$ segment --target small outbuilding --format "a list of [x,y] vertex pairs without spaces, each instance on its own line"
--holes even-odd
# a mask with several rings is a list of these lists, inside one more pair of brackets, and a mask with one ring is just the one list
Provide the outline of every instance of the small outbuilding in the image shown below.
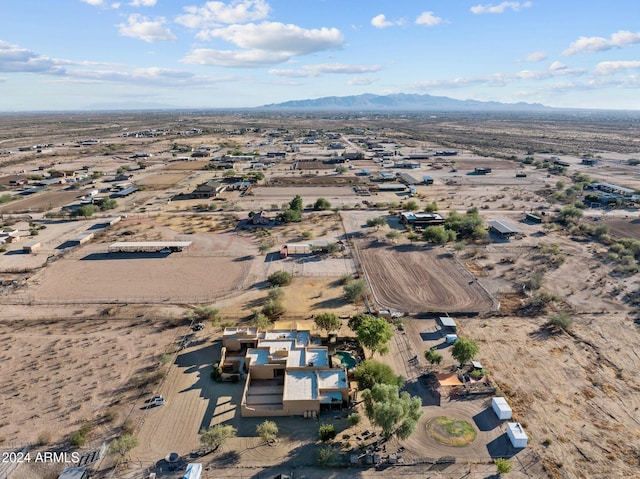
[[442,329],[448,333],[456,333],[457,331],[457,325],[454,319],[450,317],[446,316],[447,317],[439,317],[439,321],[442,328]]
[[528,442],[528,438],[522,427],[520,423],[511,422],[507,424],[507,436],[509,437],[510,441],[515,448],[523,448],[527,447]]
[[503,420],[510,419],[512,416],[512,410],[504,397],[494,397],[491,404],[493,411],[497,414],[498,419]]
[[457,334],[446,334],[445,337],[445,343],[450,344],[452,344],[456,342],[458,338]]

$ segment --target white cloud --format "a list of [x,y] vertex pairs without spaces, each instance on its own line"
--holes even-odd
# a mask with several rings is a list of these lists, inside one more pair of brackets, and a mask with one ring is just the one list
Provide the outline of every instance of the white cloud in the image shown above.
[[552,63],[549,68],[553,71],[566,70],[567,68],[568,67],[560,62],[556,61]]
[[497,5],[488,4],[484,5],[479,4],[470,8],[471,12],[475,14],[501,14],[510,9],[514,11],[519,11],[524,8],[529,8],[533,5],[531,1],[520,2],[509,1],[503,2]]
[[133,1],[129,4],[132,6],[140,6],[151,7],[156,5],[157,0],[131,0]]
[[636,32],[622,31],[622,30],[610,35],[612,36],[608,39],[601,37],[581,37],[570,45],[568,49],[562,53],[566,56],[570,56],[579,53],[587,52],[591,53],[609,50],[615,48],[619,48],[633,44],[640,43],[640,32]]
[[372,84],[376,82],[377,80],[376,78],[368,77],[355,77],[350,79],[347,83],[350,85],[355,86],[364,86]]
[[631,70],[635,70],[640,69],[640,61],[605,61],[597,64],[593,72],[598,75],[606,75],[622,71]]
[[344,38],[341,32],[335,28],[306,29],[290,24],[284,24],[276,22],[264,22],[260,24],[233,25],[223,28],[206,31],[206,38],[220,38],[237,46],[244,49],[252,49],[281,54],[287,57],[309,54],[325,50],[336,49],[342,46]]
[[117,9],[120,7],[120,3],[116,2],[109,4],[108,5],[104,3],[104,0],[80,0],[83,2],[90,5],[95,6],[100,6],[113,9]]
[[382,67],[378,65],[364,66],[341,64],[335,63],[333,64],[326,64],[306,65],[298,70],[278,70],[274,69],[269,71],[270,74],[277,76],[293,78],[298,77],[317,77],[323,74],[354,74],[375,72],[382,69]]
[[0,41],[0,72],[24,72],[54,74],[63,74],[65,70],[60,66],[69,62],[56,60],[36,53],[30,50],[26,49]]
[[233,0],[229,4],[219,1],[207,1],[203,7],[188,6],[182,8],[186,13],[178,16],[174,21],[189,28],[196,29],[214,28],[219,26],[239,23],[243,23],[260,20],[267,18],[270,11],[270,7],[265,0]]
[[138,14],[133,14],[128,17],[126,24],[122,23],[118,25],[120,35],[140,39],[147,42],[162,41],[175,41],[176,37],[164,25],[165,19],[161,17],[153,21],[145,17]]
[[415,23],[420,25],[433,26],[440,24],[442,22],[442,18],[435,16],[431,11],[425,11],[416,19]]
[[181,60],[181,63],[213,66],[228,67],[245,68],[267,66],[286,62],[291,56],[282,52],[271,52],[260,50],[227,51],[208,49],[194,49]]
[[383,28],[390,27],[394,25],[394,23],[387,20],[386,21],[386,16],[383,14],[379,14],[371,19],[371,25],[377,28]]
[[548,57],[544,51],[537,51],[529,54],[522,59],[517,60],[519,61],[528,62],[539,62],[544,60]]

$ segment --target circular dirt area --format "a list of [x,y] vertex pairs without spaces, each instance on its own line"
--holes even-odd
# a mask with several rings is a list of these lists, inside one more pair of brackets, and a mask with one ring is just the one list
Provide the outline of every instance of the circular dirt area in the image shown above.
[[432,438],[441,444],[456,447],[463,447],[472,443],[476,438],[477,433],[473,425],[465,421],[452,419],[445,416],[439,416],[430,420],[427,424],[427,432]]

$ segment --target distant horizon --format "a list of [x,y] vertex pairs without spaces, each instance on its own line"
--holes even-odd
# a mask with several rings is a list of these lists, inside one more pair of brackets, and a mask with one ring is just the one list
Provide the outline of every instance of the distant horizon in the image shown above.
[[376,94],[427,94],[463,100],[542,104],[552,108],[640,111],[640,27],[640,1],[626,0],[566,2],[546,0],[486,1],[480,0],[452,2],[448,0],[378,2],[350,0],[347,9],[341,0],[212,0],[63,0],[52,2],[26,1],[10,3],[0,21],[0,112],[51,111],[92,111],[95,105],[128,109],[137,105],[175,109],[244,109],[299,99]]

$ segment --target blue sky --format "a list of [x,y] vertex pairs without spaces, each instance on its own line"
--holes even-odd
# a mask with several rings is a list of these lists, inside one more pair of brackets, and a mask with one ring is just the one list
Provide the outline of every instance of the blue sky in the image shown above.
[[419,93],[466,99],[538,103],[560,107],[626,109],[640,110],[640,0],[538,0],[485,2],[481,0],[69,0],[0,0],[0,111],[71,110],[108,106],[123,107],[231,108],[257,106],[289,100],[362,94]]

